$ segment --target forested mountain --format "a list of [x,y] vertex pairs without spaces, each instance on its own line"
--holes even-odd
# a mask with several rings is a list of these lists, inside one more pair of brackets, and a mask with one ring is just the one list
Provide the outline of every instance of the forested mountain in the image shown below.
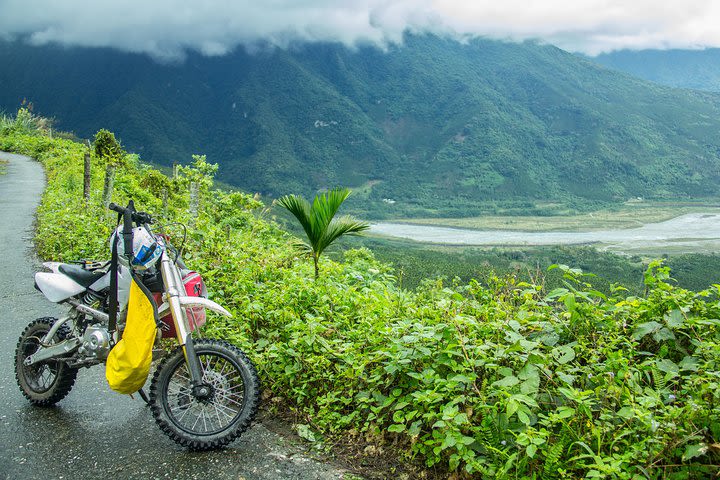
[[645,50],[635,51],[623,50],[597,56],[591,59],[612,68],[626,72],[641,78],[662,84],[677,87],[720,92],[720,48],[700,50]]
[[128,149],[139,153],[144,160],[161,165],[190,161],[190,154],[203,153],[220,165],[219,180],[270,196],[293,192],[306,194],[337,185],[354,187],[353,207],[369,215],[468,215],[496,207],[529,207],[536,202],[557,202],[584,207],[636,197],[714,197],[720,176],[720,95],[674,89],[632,78],[551,46],[479,40],[463,43],[431,36],[407,36],[404,45],[381,50],[374,47],[351,49],[335,44],[315,44],[286,49],[269,48],[241,49],[222,57],[205,57],[191,53],[182,64],[159,64],[147,57],[104,49],[67,49],[0,42],[0,108],[12,113],[24,99],[32,102],[36,112],[58,118],[58,127],[89,138],[99,126],[113,130]]

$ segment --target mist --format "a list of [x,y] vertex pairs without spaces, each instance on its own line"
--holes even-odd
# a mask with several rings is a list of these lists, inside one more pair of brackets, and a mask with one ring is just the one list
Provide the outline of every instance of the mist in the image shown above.
[[35,45],[56,44],[71,46],[110,47],[130,52],[146,53],[159,60],[181,60],[187,50],[193,50],[209,56],[223,55],[241,45],[252,47],[260,43],[286,47],[295,43],[318,42],[338,42],[351,47],[370,44],[382,48],[401,43],[405,32],[428,33],[464,40],[475,37],[520,41],[530,39],[552,44],[569,51],[593,55],[620,49],[648,49],[720,47],[720,3],[704,0],[690,2],[634,0],[630,2],[614,0],[582,0],[571,2],[552,0],[533,2],[514,0],[495,1],[439,0],[356,0],[341,1],[319,0],[267,0],[262,2],[229,0],[182,1],[162,0],[147,1],[129,0],[122,2],[103,0],[88,2],[77,0],[0,0],[0,38],[19,39]]

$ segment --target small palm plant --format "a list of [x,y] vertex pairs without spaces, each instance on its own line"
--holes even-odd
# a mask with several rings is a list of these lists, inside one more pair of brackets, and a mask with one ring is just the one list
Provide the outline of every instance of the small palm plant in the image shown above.
[[347,215],[336,218],[334,217],[340,206],[350,194],[350,190],[346,188],[337,188],[315,196],[312,205],[303,197],[296,195],[286,195],[278,199],[277,203],[292,213],[302,226],[308,238],[308,243],[302,242],[301,246],[313,259],[314,263],[315,279],[319,278],[319,257],[327,247],[340,237],[347,234],[357,234],[369,228],[369,224]]

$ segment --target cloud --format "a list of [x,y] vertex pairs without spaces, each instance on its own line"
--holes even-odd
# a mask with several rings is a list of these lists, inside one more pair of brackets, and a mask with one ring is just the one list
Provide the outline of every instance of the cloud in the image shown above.
[[689,2],[677,0],[576,0],[572,2],[555,0],[268,0],[126,0],[121,2],[105,0],[0,0],[0,38],[22,37],[34,44],[56,43],[75,46],[112,47],[131,52],[143,52],[160,59],[180,59],[189,48],[210,56],[225,54],[237,46],[267,43],[284,46],[297,42],[332,41],[354,46],[368,43],[384,46],[401,42],[404,31],[426,32],[463,38],[475,36],[515,40],[536,39],[568,50],[594,54],[619,49],[720,47],[720,3],[713,0],[696,0]]

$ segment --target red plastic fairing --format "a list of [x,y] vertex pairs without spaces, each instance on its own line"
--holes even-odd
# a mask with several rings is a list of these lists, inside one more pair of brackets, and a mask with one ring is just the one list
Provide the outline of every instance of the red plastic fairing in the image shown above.
[[[201,277],[197,272],[192,271],[183,277],[186,292],[188,296],[206,297],[206,288]],[[206,322],[206,315],[205,308],[200,306],[186,308],[187,315],[189,322],[190,332],[201,326]],[[176,336],[174,323],[170,314],[168,314],[160,319],[163,324],[162,329],[162,338],[175,338]],[[159,307],[162,302],[161,293],[153,293],[154,298]]]

